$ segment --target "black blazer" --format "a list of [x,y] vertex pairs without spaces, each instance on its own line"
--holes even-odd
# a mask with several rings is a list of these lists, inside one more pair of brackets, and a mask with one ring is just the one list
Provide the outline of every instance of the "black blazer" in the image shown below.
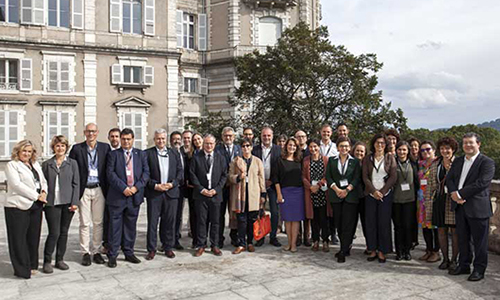
[[233,144],[233,149],[232,158],[229,154],[229,153],[226,148],[226,145],[222,143],[222,144],[217,145],[217,146],[215,149],[216,152],[218,152],[225,158],[228,169],[233,158],[238,156],[240,157],[242,156],[242,152],[241,147],[240,145]]
[[[493,216],[490,195],[490,187],[495,171],[495,164],[492,159],[480,153],[469,170],[462,189],[458,190],[460,178],[464,163],[465,157],[463,156],[455,159],[447,176],[446,182],[449,193],[457,191],[460,195],[466,201],[463,205],[466,215],[471,218],[488,218]],[[452,204],[452,210],[455,210],[458,204],[453,201]]]
[[[110,151],[108,155],[107,168],[107,177],[109,181],[109,189],[106,200],[107,205],[115,207],[123,207],[127,205],[127,197],[122,193],[127,187],[127,180],[125,164],[126,164],[124,150],[121,148],[114,151]],[[131,197],[135,206],[139,206],[144,200],[144,189],[149,178],[149,168],[147,162],[146,154],[139,149],[133,148],[132,150],[133,164],[134,185],[139,191]]]
[[[339,157],[330,157],[327,164],[326,169],[326,176],[328,188],[330,189],[327,194],[328,194],[328,198],[331,203],[339,203],[344,201],[350,203],[359,203],[358,185],[360,184],[361,180],[361,166],[357,158],[349,159],[347,165],[344,176],[343,174],[342,176],[338,169],[338,165]],[[347,179],[348,183],[353,186],[353,190],[347,194],[347,197],[341,200],[336,194],[330,187],[334,182],[340,189],[344,189],[347,187],[340,187],[340,180]]]
[[[271,150],[270,158],[271,160],[271,174],[274,174],[273,169],[275,169],[277,164],[277,163],[281,157],[281,147],[275,144],[273,144]],[[252,153],[253,155],[258,157],[259,158],[264,162],[263,156],[262,145],[258,145],[253,148]]]
[[[87,146],[86,142],[82,142],[73,146],[70,152],[69,157],[75,160],[78,164],[80,183],[79,199],[81,198],[87,185],[88,173],[88,157]],[[107,156],[111,149],[108,143],[97,142],[97,148],[98,172],[99,182],[102,189],[103,194],[107,195],[108,188],[106,172],[106,168]]]
[[[167,148],[169,163],[168,182],[173,184],[173,187],[165,193],[169,199],[178,199],[180,196],[180,189],[183,179],[183,173],[180,154],[175,149]],[[145,194],[147,198],[155,198],[161,195],[162,192],[155,190],[155,185],[161,182],[161,175],[158,156],[156,147],[153,147],[146,150],[145,151],[150,172],[150,176],[146,186]]]
[[226,159],[220,154],[215,151],[213,153],[213,164],[211,180],[212,182],[212,189],[216,190],[216,195],[212,198],[205,197],[200,193],[204,189],[208,189],[207,171],[205,152],[201,151],[193,156],[190,163],[190,176],[191,184],[194,186],[193,191],[193,199],[200,200],[213,199],[217,201],[222,201],[222,189],[226,183],[227,175]]

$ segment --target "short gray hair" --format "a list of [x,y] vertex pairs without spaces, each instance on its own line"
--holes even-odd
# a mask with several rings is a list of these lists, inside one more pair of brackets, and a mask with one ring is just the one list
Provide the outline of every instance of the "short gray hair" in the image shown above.
[[232,131],[233,133],[235,132],[233,128],[228,126],[226,127],[224,127],[222,131],[222,134],[224,134],[229,131]]
[[165,129],[161,128],[155,130],[154,135],[161,134],[166,134],[167,136],[167,133]]
[[210,138],[214,138],[212,139],[216,140],[215,136],[212,134],[208,133],[204,135],[203,138],[203,139]]

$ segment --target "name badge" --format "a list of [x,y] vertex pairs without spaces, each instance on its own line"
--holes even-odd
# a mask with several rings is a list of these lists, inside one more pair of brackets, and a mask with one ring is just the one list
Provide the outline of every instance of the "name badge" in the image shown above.
[[248,175],[246,178],[245,176],[245,182],[248,183],[249,181]]
[[96,177],[98,177],[98,170],[96,169],[90,169],[89,174],[89,176]]
[[421,182],[421,185],[427,185],[428,183],[427,179],[423,179],[419,182]]
[[132,174],[131,170],[128,170],[127,168],[126,172],[126,176],[131,176]]
[[444,186],[444,191],[447,195],[448,194],[448,190],[447,186]]
[[325,185],[321,186],[321,188],[322,191],[327,191],[328,189],[329,188]]
[[349,184],[347,179],[342,179],[344,180],[340,180],[340,183],[339,181],[341,187],[347,187]]
[[401,190],[404,191],[409,191],[410,189],[410,184],[408,183],[402,183],[401,186]]
[[207,174],[206,177],[209,182],[211,179],[211,174]]
[[311,185],[313,185],[313,186],[318,184],[318,181],[316,180],[312,180]]
[[40,181],[36,180],[35,179],[35,183],[36,189],[41,189],[41,185]]

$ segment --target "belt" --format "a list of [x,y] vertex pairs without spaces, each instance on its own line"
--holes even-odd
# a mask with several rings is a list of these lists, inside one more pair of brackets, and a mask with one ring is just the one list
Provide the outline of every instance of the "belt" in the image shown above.
[[100,184],[98,183],[94,183],[96,184],[88,184],[87,183],[86,188],[90,189],[94,189],[95,188],[100,187]]

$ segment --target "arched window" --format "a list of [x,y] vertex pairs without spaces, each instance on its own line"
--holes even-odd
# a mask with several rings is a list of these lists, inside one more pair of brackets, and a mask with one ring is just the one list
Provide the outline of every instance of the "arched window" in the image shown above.
[[274,46],[277,42],[277,40],[281,37],[282,29],[282,23],[281,19],[273,17],[263,17],[259,19],[259,46]]

